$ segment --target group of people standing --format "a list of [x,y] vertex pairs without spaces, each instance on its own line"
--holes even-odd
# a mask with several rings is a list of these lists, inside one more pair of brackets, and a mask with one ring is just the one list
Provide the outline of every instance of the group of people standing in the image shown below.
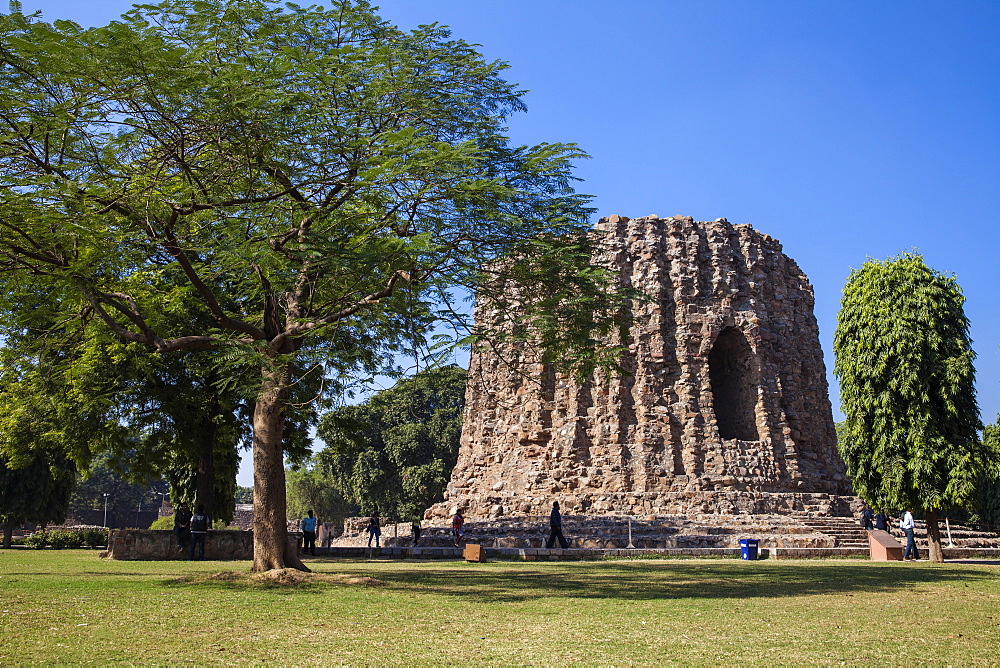
[[[915,524],[912,513],[907,509],[900,518],[898,526],[903,531],[906,541],[903,557],[905,561],[914,560],[919,560],[919,556],[915,542],[914,532]],[[891,526],[891,519],[883,510],[875,514],[866,504],[861,511],[861,526],[868,531],[876,530],[889,531]]]
[[[368,548],[372,548],[372,542],[377,549],[380,545],[381,528],[379,515],[370,517],[366,530],[368,537]],[[413,546],[417,546],[419,542],[421,534],[421,524],[419,519],[416,518],[411,521],[411,528],[412,542]]]
[[198,504],[193,514],[187,503],[182,503],[174,515],[174,532],[178,547],[178,551],[182,552],[188,548],[188,560],[194,560],[196,548],[198,551],[197,559],[204,560],[207,535],[209,527],[209,521],[202,504]]

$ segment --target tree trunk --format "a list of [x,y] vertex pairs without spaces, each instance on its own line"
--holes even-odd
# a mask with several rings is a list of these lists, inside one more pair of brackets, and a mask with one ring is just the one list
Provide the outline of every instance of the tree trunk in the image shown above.
[[11,547],[12,543],[12,534],[14,526],[14,522],[10,521],[3,524],[3,548],[7,549]]
[[936,512],[925,512],[925,520],[927,532],[929,560],[940,564],[944,562],[941,540],[941,536],[938,524],[938,517]]
[[262,371],[262,393],[255,405],[253,417],[254,505],[254,548],[253,571],[263,571],[281,568],[292,568],[305,571],[310,571],[301,561],[294,546],[289,546],[286,518],[286,496],[282,438],[283,434],[286,387],[283,368],[265,367]]

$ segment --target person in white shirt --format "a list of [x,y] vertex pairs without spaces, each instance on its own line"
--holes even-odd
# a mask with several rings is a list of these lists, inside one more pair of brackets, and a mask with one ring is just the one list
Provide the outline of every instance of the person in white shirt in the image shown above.
[[912,553],[912,560],[918,560],[919,558],[914,538],[914,529],[915,523],[911,513],[908,509],[902,516],[899,525],[906,537],[907,541],[903,556],[904,560],[909,560]]

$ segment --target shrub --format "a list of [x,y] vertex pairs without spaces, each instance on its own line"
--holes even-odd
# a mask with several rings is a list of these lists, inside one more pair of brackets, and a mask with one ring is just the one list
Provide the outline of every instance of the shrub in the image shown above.
[[57,549],[66,548],[78,549],[85,545],[94,547],[107,545],[108,530],[101,527],[81,530],[57,529],[36,531],[24,539],[24,545],[37,549],[41,549],[47,546]]
[[159,517],[148,527],[152,530],[173,530],[174,515],[171,515]]
[[81,531],[80,534],[83,545],[94,547],[103,546],[107,545],[109,533],[107,529],[99,528],[90,528]]
[[37,549],[42,549],[48,544],[50,531],[42,530],[40,531],[35,531],[25,539],[25,545]]
[[54,549],[69,548],[80,548],[83,544],[83,538],[81,533],[77,531],[61,529],[51,530],[48,542]]

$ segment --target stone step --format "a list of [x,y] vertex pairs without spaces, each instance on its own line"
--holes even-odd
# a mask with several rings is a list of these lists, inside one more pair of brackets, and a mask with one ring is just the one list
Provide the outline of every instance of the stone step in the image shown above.
[[[853,517],[817,517],[799,513],[787,516],[662,515],[629,517],[624,515],[604,516],[563,515],[563,533],[573,547],[597,549],[625,549],[629,543],[629,526],[631,522],[631,545],[651,549],[670,549],[682,547],[734,548],[741,538],[759,538],[763,546],[811,549],[839,547],[855,549],[868,549],[868,536]],[[468,521],[465,526],[465,540],[478,542],[487,546],[507,549],[544,547],[549,535],[548,516],[529,516],[490,521]],[[983,532],[969,531],[965,539],[953,526],[952,536],[955,547],[1000,547],[1000,539]],[[421,546],[446,548],[454,545],[450,525],[424,527]],[[409,525],[390,525],[383,527],[382,544],[404,547],[412,544]],[[334,540],[333,545],[365,547],[368,538],[358,522],[355,531]],[[926,545],[926,537],[919,526],[916,537]],[[901,540],[902,532],[897,529],[893,534]],[[942,530],[942,539],[948,540]]]

